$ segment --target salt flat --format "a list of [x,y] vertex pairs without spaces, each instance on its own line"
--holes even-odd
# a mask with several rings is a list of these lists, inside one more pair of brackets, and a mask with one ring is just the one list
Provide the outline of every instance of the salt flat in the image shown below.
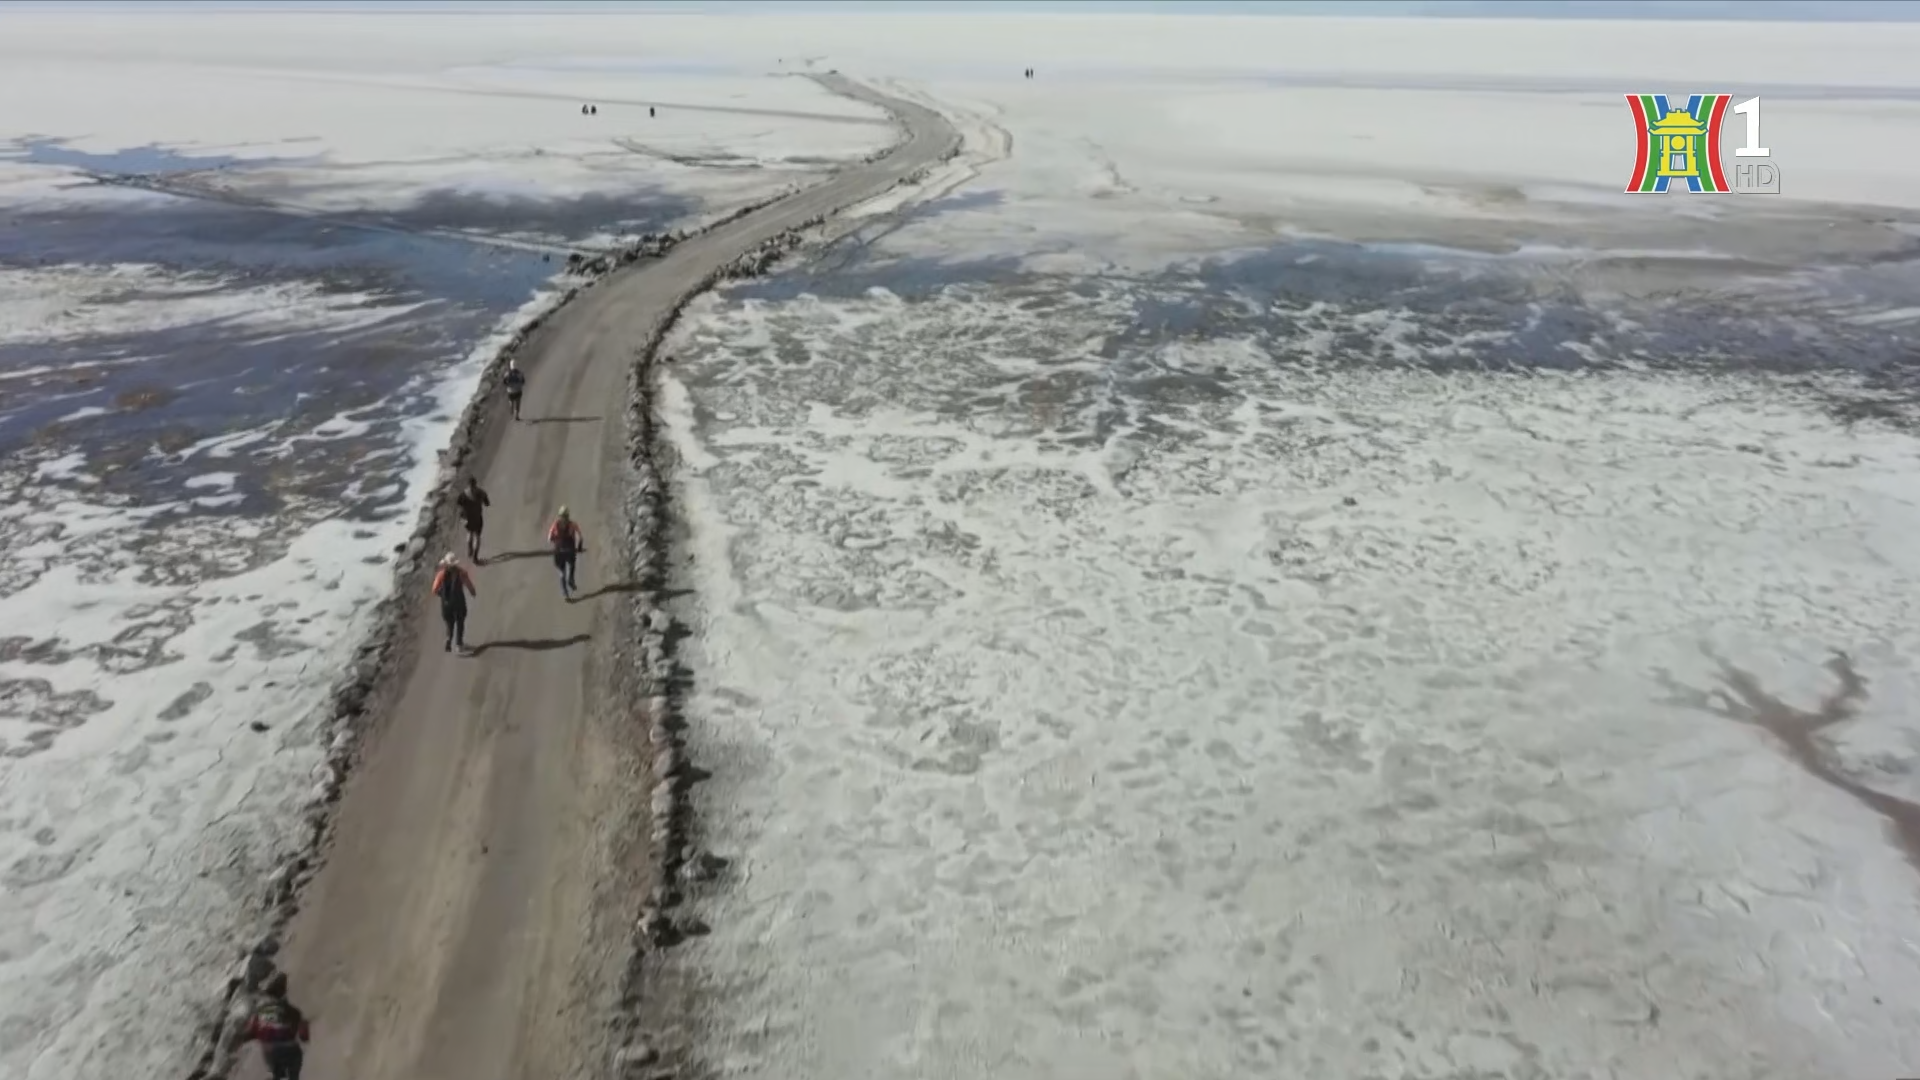
[[1714,700],[1723,656],[1790,707],[1813,713],[1837,686],[1820,666],[1829,648],[1851,648],[1873,694],[1833,736],[1832,760],[1869,788],[1913,799],[1912,642],[1898,536],[1915,522],[1912,439],[1844,432],[1789,383],[1622,374],[1454,375],[1343,365],[1312,341],[1356,314],[1332,311],[1295,334],[1096,354],[1073,343],[1122,332],[1125,314],[1033,285],[1028,310],[991,296],[746,305],[683,344],[679,409],[695,560],[710,612],[697,649],[711,844],[745,863],[739,882],[712,901],[712,943],[698,946],[719,1061],[731,1075],[1233,1076],[1317,1069],[1338,1075],[1869,1077],[1913,1058],[1917,871],[1874,810],[1797,770],[1753,723],[1766,699]]
[[[829,96],[814,84],[748,65],[684,73],[636,59],[626,63],[526,52],[487,62],[511,28],[483,20],[466,50],[397,48],[444,34],[441,23],[347,22],[382,29],[387,53],[360,40],[317,40],[292,63],[262,64],[260,44],[299,24],[246,18],[211,26],[189,14],[125,18],[115,25],[152,27],[157,46],[132,59],[113,55],[114,39],[83,20],[11,14],[7,61],[0,78],[0,128],[24,147],[27,161],[88,165],[109,173],[161,173],[182,193],[249,199],[314,211],[406,211],[451,195],[498,203],[612,196],[635,202],[665,196],[697,196],[701,206],[676,226],[719,215],[887,145],[894,134],[882,114]],[[112,78],[76,77],[91,64],[111,65]],[[594,117],[579,114],[587,102],[601,110]]]
[[[710,1063],[749,1077],[1220,1076],[1885,1078],[1919,1061],[1920,918],[1902,821],[1920,745],[1911,718],[1912,440],[1901,357],[1911,354],[1914,28],[1177,19],[579,16],[125,16],[112,34],[63,15],[8,13],[0,43],[0,138],[22,140],[5,189],[53,206],[72,167],[156,170],[201,195],[522,235],[604,239],[595,217],[647,199],[687,222],[873,149],[887,130],[778,72],[832,66],[938,104],[974,136],[974,154],[911,199],[875,203],[861,235],[806,270],[695,307],[664,385],[687,537],[693,729],[705,846],[736,861],[692,909],[714,929],[672,960]],[[36,1079],[165,1071],[189,1054],[188,1025],[224,974],[249,889],[289,835],[321,752],[300,724],[351,641],[486,340],[445,340],[401,437],[361,444],[366,408],[283,429],[218,431],[176,450],[180,500],[225,498],[237,455],[385,460],[380,497],[302,505],[273,560],[159,587],[114,543],[145,519],[85,493],[117,475],[52,445],[8,489],[37,530],[8,617],[61,628],[2,657],[9,725],[55,716],[49,749],[5,762],[0,1071]],[[1626,91],[1761,93],[1788,194],[1777,200],[1626,199]],[[91,280],[64,321],[62,268],[7,269],[11,343],[80,347],[116,322]],[[222,279],[223,300],[139,262],[121,296],[179,319],[181,297],[266,335],[289,294]],[[219,552],[222,535],[196,523],[168,532],[168,551]],[[438,191],[504,209],[479,226],[422,198]],[[49,420],[107,406],[60,387]],[[378,507],[378,519],[325,521],[340,504]],[[1823,726],[1806,759],[1780,739]],[[115,681],[137,653],[144,694]]]
[[[1101,33],[942,23],[946,57],[887,84],[940,103],[979,137],[942,199],[872,223],[820,263],[698,303],[672,344],[662,393],[680,459],[694,750],[716,777],[701,788],[704,843],[737,862],[695,910],[714,929],[679,959],[717,1071],[739,1077],[1875,1077],[1920,1061],[1920,817],[1906,533],[1920,504],[1909,386],[1916,160],[1896,150],[1855,171],[1820,153],[1789,170],[1788,148],[1814,131],[1914,131],[1910,79],[1879,46],[1911,29],[1190,21],[1103,22]],[[1777,199],[1625,198],[1625,88],[1718,89],[1767,94],[1771,143],[1796,195]],[[1660,35],[1685,63],[1626,44]]]

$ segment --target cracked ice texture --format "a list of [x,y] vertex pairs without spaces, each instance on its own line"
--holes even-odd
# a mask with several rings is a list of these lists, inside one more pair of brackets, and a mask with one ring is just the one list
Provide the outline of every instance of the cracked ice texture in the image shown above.
[[739,881],[712,901],[713,934],[687,954],[714,1002],[712,1052],[734,1075],[1688,1077],[1743,1079],[1890,1075],[1920,1058],[1920,878],[1879,813],[1710,706],[1721,655],[1790,707],[1813,711],[1834,686],[1821,662],[1845,648],[1869,686],[1852,719],[1826,732],[1836,769],[1893,798],[1916,798],[1912,670],[1920,441],[1882,425],[1837,423],[1827,380],[1720,370],[1433,371],[1328,345],[1383,319],[1356,301],[1262,333],[1114,346],[1138,298],[1124,282],[1004,291],[951,287],[910,306],[883,292],[841,300],[701,301],[679,334],[666,388],[705,623],[693,651],[695,751],[718,773],[701,795],[709,844],[742,860]]

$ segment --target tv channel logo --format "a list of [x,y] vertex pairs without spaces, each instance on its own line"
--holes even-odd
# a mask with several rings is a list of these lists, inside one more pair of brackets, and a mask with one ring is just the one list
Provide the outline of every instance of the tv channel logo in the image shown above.
[[[1684,182],[1684,191],[1699,193],[1780,194],[1780,169],[1771,159],[1771,150],[1760,143],[1761,99],[1757,96],[1733,105],[1731,94],[1694,94],[1687,98],[1685,108],[1675,108],[1665,94],[1626,94],[1626,100],[1637,129],[1635,162],[1626,193],[1647,194],[1675,191],[1674,181]],[[1733,150],[1735,161],[1731,172],[1724,166],[1721,133],[1730,112],[1744,118],[1745,143]]]

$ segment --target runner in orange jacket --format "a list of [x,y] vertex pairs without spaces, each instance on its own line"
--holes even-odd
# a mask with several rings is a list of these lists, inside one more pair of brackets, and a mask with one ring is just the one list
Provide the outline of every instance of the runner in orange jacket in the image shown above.
[[559,573],[563,596],[570,602],[577,589],[576,574],[577,556],[585,550],[582,534],[577,524],[570,517],[568,508],[561,506],[548,532],[548,541],[552,547],[554,563]]

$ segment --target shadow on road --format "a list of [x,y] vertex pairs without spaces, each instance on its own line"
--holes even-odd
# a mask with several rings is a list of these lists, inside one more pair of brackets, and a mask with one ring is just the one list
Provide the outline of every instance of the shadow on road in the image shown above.
[[502,552],[487,557],[482,561],[485,565],[531,558],[546,557],[552,554],[551,549],[540,549]]
[[641,590],[643,586],[641,582],[635,581],[609,583],[595,590],[578,593],[573,599],[575,603],[594,599],[605,595],[631,593]]
[[549,417],[542,417],[528,418],[526,422],[532,424],[600,422],[604,417],[598,416],[553,416]]
[[493,641],[478,645],[471,650],[473,655],[477,656],[493,649],[514,649],[534,651],[545,651],[563,648],[588,641],[591,635],[583,633],[564,638],[556,639],[513,639]]

